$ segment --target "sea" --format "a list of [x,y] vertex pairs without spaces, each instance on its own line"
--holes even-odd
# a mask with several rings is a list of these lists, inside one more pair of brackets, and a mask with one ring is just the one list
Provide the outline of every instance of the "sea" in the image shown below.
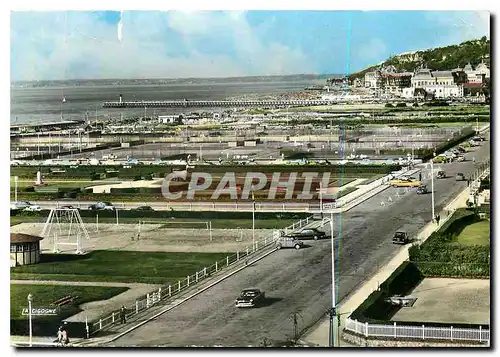
[[[68,85],[62,86],[52,85],[35,87],[28,85],[23,86],[17,85],[11,85],[11,125],[53,122],[71,120],[100,120],[144,116],[144,109],[136,108],[119,109],[103,108],[103,101],[118,101],[121,93],[124,101],[131,100],[220,100],[245,97],[253,95],[274,95],[285,93],[303,91],[306,87],[325,84],[325,79],[274,80],[253,82],[249,81],[231,82],[226,80],[221,81],[214,80],[201,83],[179,83],[154,85],[148,84],[122,85]],[[155,108],[146,110],[146,115],[167,115],[185,111],[195,111],[200,109],[187,109]]]

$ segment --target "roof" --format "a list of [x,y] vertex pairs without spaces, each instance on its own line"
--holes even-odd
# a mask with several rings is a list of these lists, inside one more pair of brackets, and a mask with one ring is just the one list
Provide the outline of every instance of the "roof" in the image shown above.
[[432,71],[432,76],[437,77],[453,77],[452,71],[434,71],[433,73]]
[[11,243],[26,243],[37,242],[43,239],[43,237],[20,233],[11,233],[10,238]]
[[465,88],[480,88],[484,86],[484,84],[482,83],[464,83],[463,86]]

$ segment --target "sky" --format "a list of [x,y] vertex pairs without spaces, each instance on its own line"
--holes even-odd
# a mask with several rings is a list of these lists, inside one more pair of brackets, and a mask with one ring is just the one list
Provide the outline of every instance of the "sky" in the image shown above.
[[106,11],[11,12],[10,35],[11,81],[29,80],[136,78],[232,77],[257,75],[316,74],[342,74],[351,73],[380,62],[395,54],[453,44],[489,35],[489,13],[485,11],[122,11]]

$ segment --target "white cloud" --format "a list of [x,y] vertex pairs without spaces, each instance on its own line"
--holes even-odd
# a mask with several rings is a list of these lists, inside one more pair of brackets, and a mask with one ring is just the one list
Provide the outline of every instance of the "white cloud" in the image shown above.
[[436,22],[443,26],[443,32],[436,34],[437,45],[457,44],[458,43],[469,40],[478,39],[484,36],[490,39],[490,13],[487,11],[445,11],[441,12],[438,11],[426,13],[426,17],[428,21]]
[[[106,23],[96,18],[95,14],[79,12],[68,13],[66,28],[63,13],[35,13],[15,14],[11,23],[11,53],[17,54],[12,60],[13,80],[89,78],[171,77],[212,77],[277,74],[310,73],[315,71],[313,64],[301,50],[288,47],[278,43],[264,43],[256,34],[245,18],[245,12],[203,12],[170,11],[166,12],[123,12],[122,26],[117,37],[117,24]],[[200,39],[221,45],[222,38],[235,51],[234,55],[228,55],[226,51],[215,53],[201,53],[195,45]],[[65,33],[67,37],[67,46],[63,45]]]

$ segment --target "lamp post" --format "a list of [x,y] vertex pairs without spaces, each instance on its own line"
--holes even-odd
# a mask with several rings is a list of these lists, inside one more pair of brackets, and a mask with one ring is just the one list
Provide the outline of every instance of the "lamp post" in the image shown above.
[[319,192],[320,206],[320,210],[321,216],[323,219],[323,201],[322,197],[323,199],[322,192],[322,182],[320,182],[319,185]]
[[255,251],[255,203],[254,193],[252,190],[252,251]]
[[28,310],[29,322],[29,346],[32,347],[32,301],[33,297],[30,293],[27,297],[28,302],[28,306],[29,312]]
[[330,347],[335,347],[335,330],[334,332],[335,327],[336,305],[335,277],[335,264],[334,245],[335,239],[334,241],[333,224],[333,210],[330,213],[330,219],[331,241],[331,252],[332,256],[331,260],[332,282],[332,306],[330,312]]
[[14,177],[15,185],[15,200],[13,201],[17,202],[18,200],[18,193],[17,195],[18,189],[18,176],[16,176]]
[[435,151],[431,160],[431,196],[432,214],[432,219],[436,218],[435,217],[435,210],[434,191],[434,177],[433,162],[435,155]]

